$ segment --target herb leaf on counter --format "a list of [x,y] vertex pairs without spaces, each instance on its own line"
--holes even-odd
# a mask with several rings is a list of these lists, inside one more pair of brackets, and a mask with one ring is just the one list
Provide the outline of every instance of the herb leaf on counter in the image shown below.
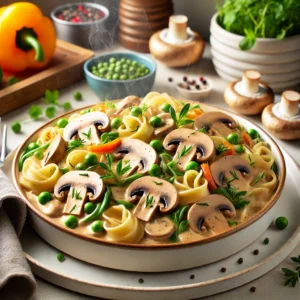
[[290,285],[293,287],[295,287],[297,283],[298,281],[299,283],[300,273],[300,255],[297,257],[291,257],[290,259],[294,262],[299,264],[296,268],[294,272],[293,270],[286,268],[282,268],[282,270],[287,278],[284,285],[286,286]]
[[44,103],[45,102],[47,104],[51,104],[56,105],[58,104],[59,92],[58,90],[52,90],[54,91],[46,90],[45,95]]

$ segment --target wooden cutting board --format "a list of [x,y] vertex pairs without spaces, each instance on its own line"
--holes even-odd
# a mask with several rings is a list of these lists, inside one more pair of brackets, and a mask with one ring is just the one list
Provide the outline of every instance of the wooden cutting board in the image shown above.
[[[57,40],[57,44],[55,52],[51,61],[47,67],[41,70],[29,70],[13,75],[17,77],[20,81],[10,86],[0,89],[0,116],[31,102],[44,95],[47,89],[51,90],[63,88],[83,78],[83,65],[86,60],[93,56],[94,52],[61,40]],[[6,77],[13,74],[4,74]]]

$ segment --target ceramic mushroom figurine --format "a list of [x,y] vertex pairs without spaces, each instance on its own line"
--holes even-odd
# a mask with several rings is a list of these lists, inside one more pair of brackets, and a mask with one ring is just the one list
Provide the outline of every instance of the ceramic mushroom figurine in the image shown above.
[[283,92],[280,103],[272,104],[268,105],[264,110],[262,116],[262,122],[265,128],[270,132],[276,137],[283,140],[289,140],[300,139],[300,94],[295,91],[288,90]]
[[260,114],[266,106],[274,102],[274,94],[271,88],[266,84],[260,82],[261,74],[257,71],[251,70],[247,70],[243,72],[243,77],[241,81],[235,81],[230,83],[225,90],[224,95],[224,99],[227,104],[232,108],[239,113],[246,115],[253,115]]
[[151,54],[157,59],[169,67],[180,67],[189,65],[194,63],[198,61],[201,57],[205,46],[203,38],[196,32],[187,27],[188,18],[183,15],[174,15],[169,18],[169,28],[164,29],[159,31],[152,35],[149,42],[149,46]]

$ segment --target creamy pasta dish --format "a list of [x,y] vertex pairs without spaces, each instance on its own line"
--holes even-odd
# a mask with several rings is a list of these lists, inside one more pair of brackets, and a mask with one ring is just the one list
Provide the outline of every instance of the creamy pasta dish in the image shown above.
[[135,96],[129,96],[117,102],[107,101],[84,110],[75,112],[53,122],[35,135],[22,151],[18,159],[18,180],[29,202],[48,219],[68,231],[102,240],[120,243],[139,244],[159,244],[188,243],[221,234],[245,222],[263,208],[270,200],[275,192],[278,182],[277,168],[269,144],[263,141],[255,129],[245,128],[229,115],[216,110],[203,111],[198,102],[180,101],[166,94],[151,92],[142,99]]

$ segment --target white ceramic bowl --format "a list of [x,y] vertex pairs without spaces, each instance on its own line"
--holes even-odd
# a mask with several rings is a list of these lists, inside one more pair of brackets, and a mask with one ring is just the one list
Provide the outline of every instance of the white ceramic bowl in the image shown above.
[[[23,190],[18,179],[18,162],[21,151],[28,142],[35,140],[37,134],[40,130],[57,122],[57,118],[52,120],[45,124],[26,139],[24,143],[20,146],[15,155],[12,167],[12,172],[15,186],[28,205],[31,225],[38,234],[47,242],[54,247],[67,254],[86,262],[110,268],[128,271],[147,272],[160,272],[173,271],[187,269],[211,263],[220,260],[233,254],[239,251],[247,246],[257,239],[270,225],[276,216],[274,209],[274,205],[277,201],[280,195],[284,185],[286,169],[284,159],[280,149],[274,141],[266,132],[250,121],[243,117],[225,110],[210,106],[206,104],[201,104],[201,108],[205,111],[222,111],[230,115],[246,128],[253,128],[258,131],[263,140],[270,144],[279,172],[279,183],[276,192],[266,206],[250,219],[224,233],[199,241],[182,244],[155,244],[151,245],[137,244],[123,244],[100,240],[91,236],[88,236],[77,233],[68,228],[64,227],[42,213],[26,198]],[[75,112],[74,111],[64,114],[68,115]],[[82,108],[77,111],[79,111],[86,108]]]
[[217,22],[217,14],[215,14],[211,21],[210,29],[211,35],[210,39],[212,56],[214,65],[217,72],[221,77],[227,80],[237,80],[242,78],[243,71],[249,69],[260,71],[262,81],[270,85],[276,93],[285,89],[289,89],[294,87],[300,83],[300,35],[289,37],[282,40],[278,40],[274,38],[258,38],[254,47],[247,51],[240,50],[239,44],[243,37],[239,35],[231,33],[223,29]]

